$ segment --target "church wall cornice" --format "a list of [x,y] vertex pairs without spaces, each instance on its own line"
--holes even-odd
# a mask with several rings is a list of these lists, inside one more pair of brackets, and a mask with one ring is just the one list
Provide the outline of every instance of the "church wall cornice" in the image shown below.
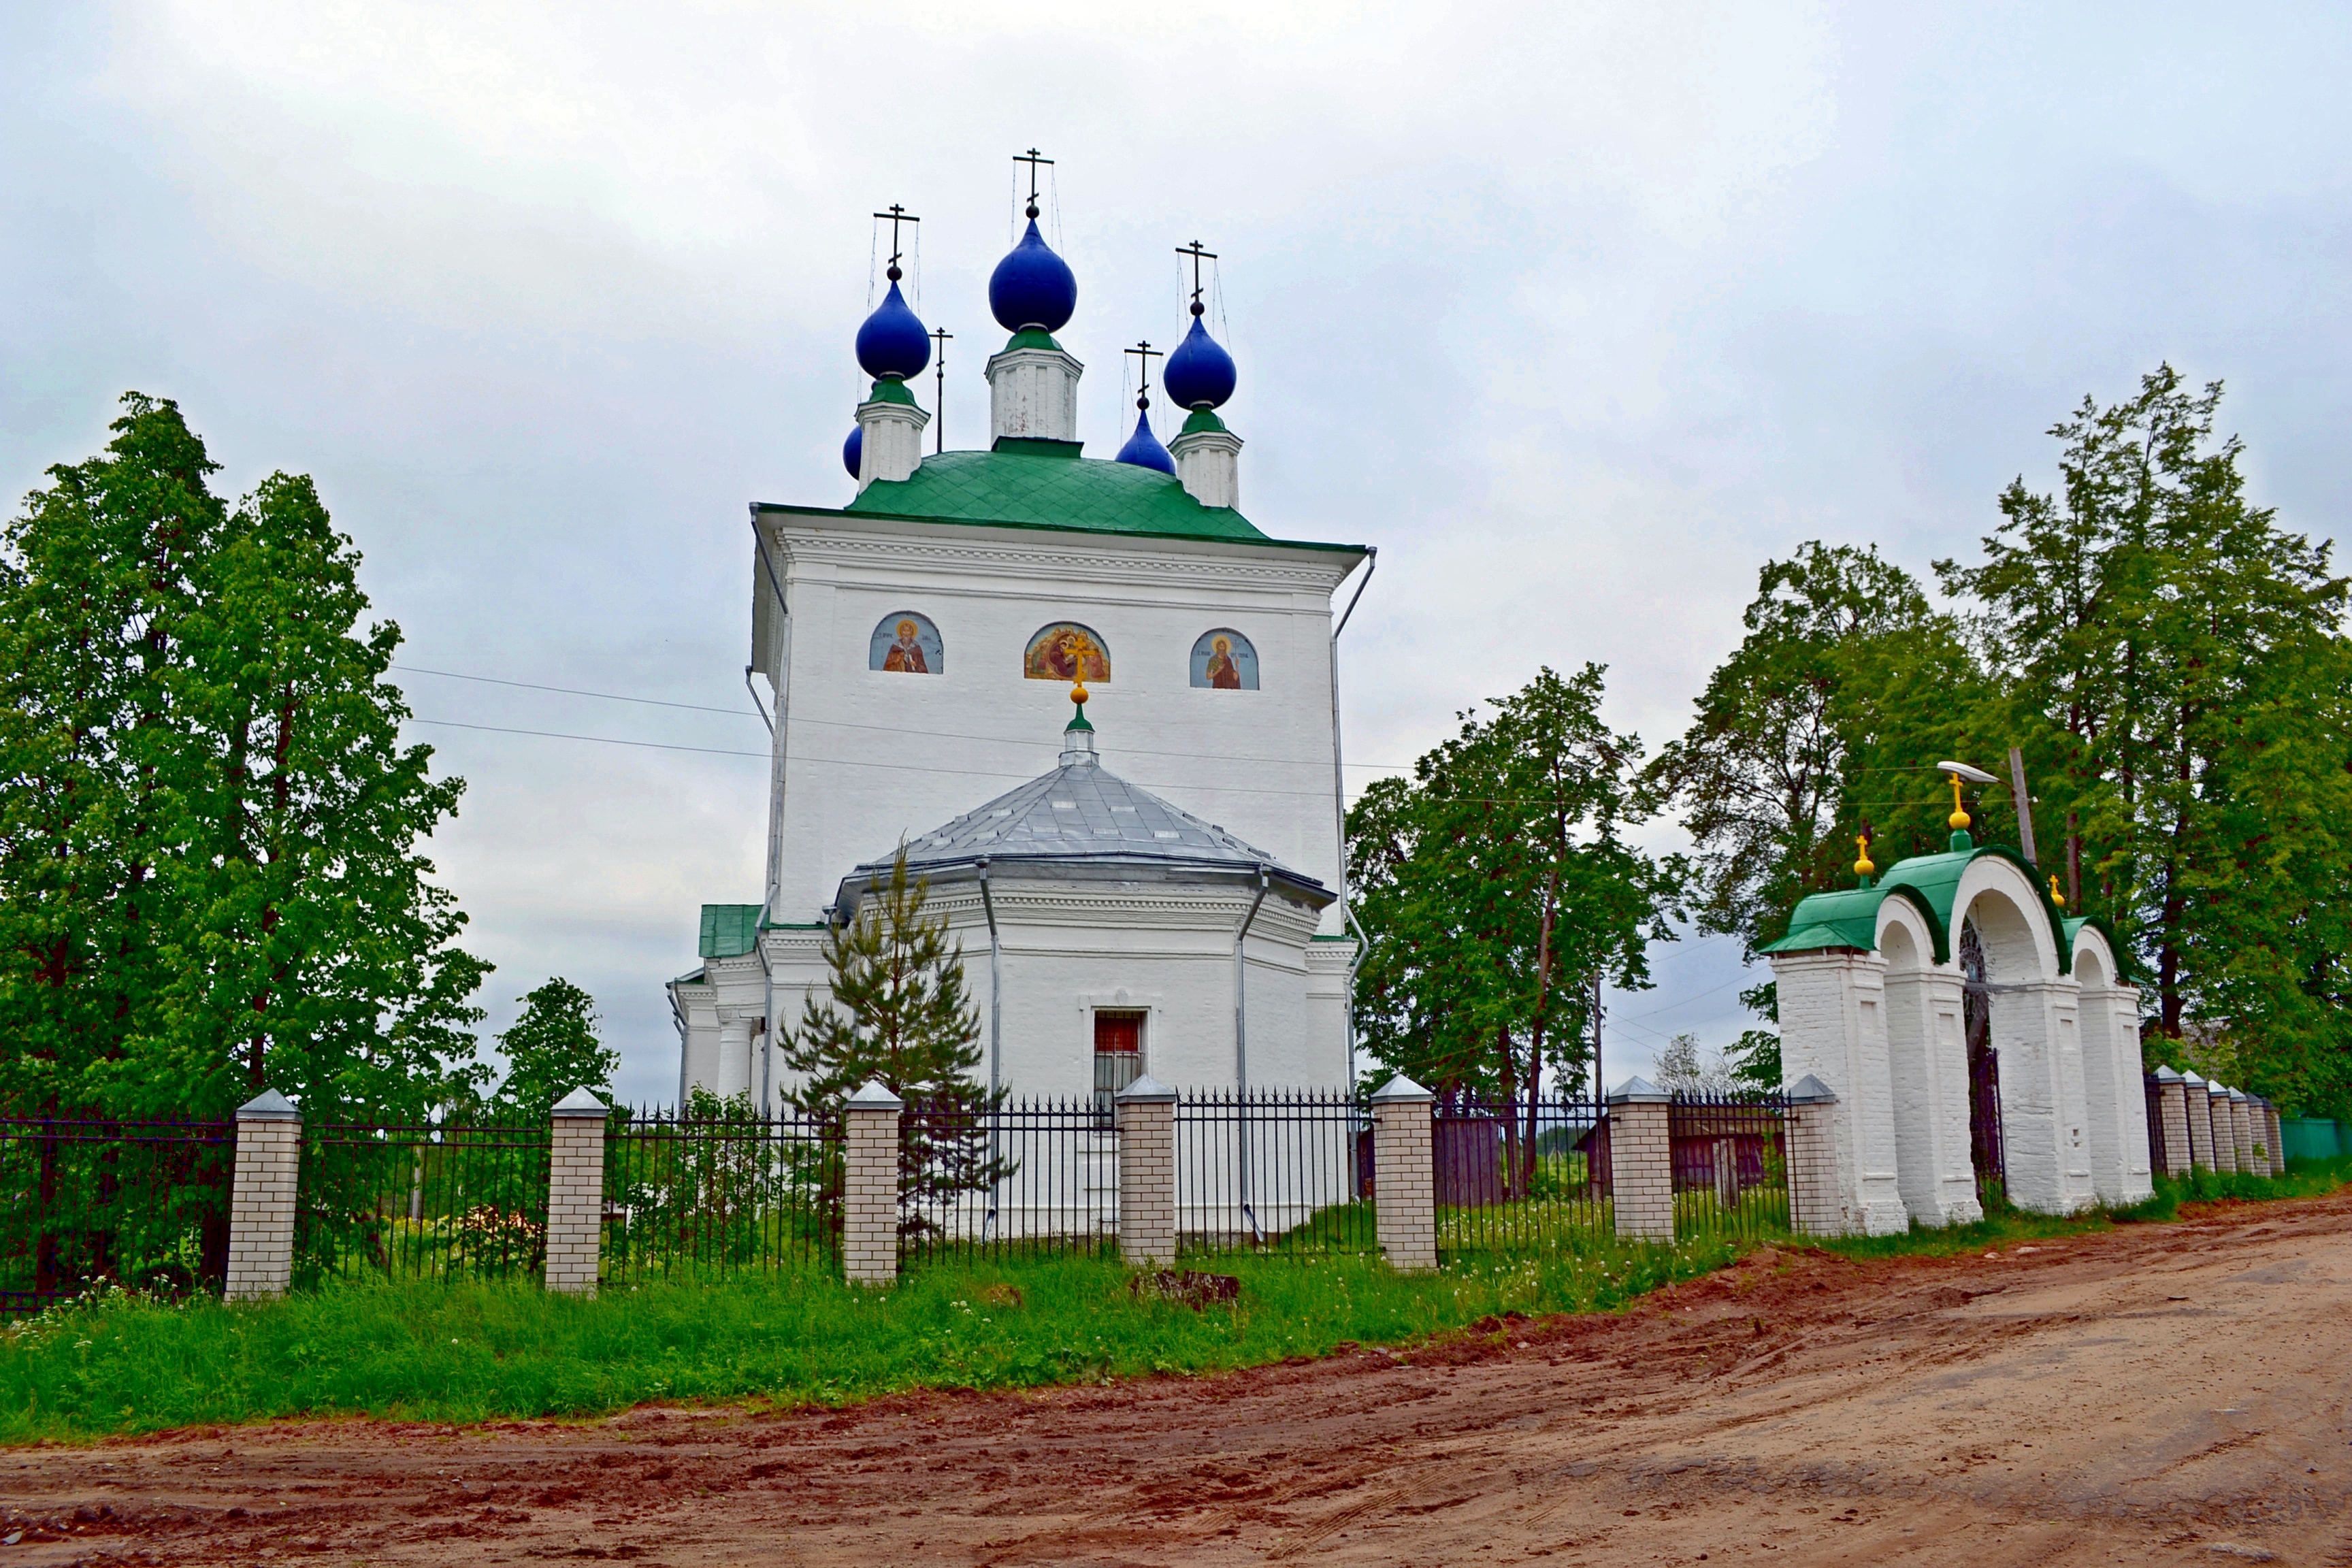
[[887,586],[902,586],[909,571],[935,570],[961,581],[977,574],[1010,579],[1043,574],[1059,578],[1076,572],[1091,583],[1167,588],[1172,583],[1227,592],[1240,583],[1282,593],[1310,591],[1328,596],[1360,559],[1351,554],[1327,560],[1269,559],[1267,548],[1238,545],[1216,546],[1159,540],[1139,541],[1124,548],[1104,548],[1097,535],[1066,547],[1041,544],[1033,537],[945,539],[930,531],[850,531],[793,526],[771,515],[771,534],[796,570],[808,565],[891,567]]

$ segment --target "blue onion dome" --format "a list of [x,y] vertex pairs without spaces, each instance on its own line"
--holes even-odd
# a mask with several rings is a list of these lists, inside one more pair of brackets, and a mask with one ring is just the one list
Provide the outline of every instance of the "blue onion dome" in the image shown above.
[[856,352],[862,369],[878,380],[887,377],[904,379],[919,374],[929,364],[932,344],[926,329],[906,302],[898,283],[898,268],[890,268],[891,284],[885,300],[862,324],[856,337]]
[[854,426],[842,447],[842,461],[853,480],[861,477],[863,435],[862,426]]
[[1179,406],[1192,409],[1219,407],[1233,395],[1238,376],[1233,357],[1207,333],[1199,314],[1195,314],[1191,329],[1178,349],[1169,355],[1161,377],[1161,391]]
[[1147,413],[1139,412],[1135,432],[1116,455],[1115,461],[1152,469],[1172,476],[1176,473],[1176,463],[1151,429]]
[[1075,277],[1067,264],[1045,245],[1033,214],[1026,231],[1019,244],[998,263],[989,281],[989,300],[992,316],[1009,331],[1017,332],[1027,327],[1037,327],[1049,333],[1065,327],[1074,313],[1077,289]]

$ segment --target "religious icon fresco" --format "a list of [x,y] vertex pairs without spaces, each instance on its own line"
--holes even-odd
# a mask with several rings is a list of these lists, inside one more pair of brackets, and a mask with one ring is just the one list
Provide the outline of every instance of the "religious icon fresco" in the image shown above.
[[901,611],[883,617],[871,635],[869,648],[869,670],[925,674],[943,673],[944,664],[943,642],[931,620],[912,611]]
[[1258,658],[1247,637],[1229,628],[1218,628],[1203,634],[1194,644],[1191,658],[1191,685],[1195,688],[1234,690],[1255,690],[1259,689]]
[[1091,628],[1074,623],[1055,623],[1045,626],[1031,637],[1024,657],[1024,678],[1034,679],[1068,680],[1081,678],[1087,682],[1105,683],[1110,679],[1110,662],[1104,642]]

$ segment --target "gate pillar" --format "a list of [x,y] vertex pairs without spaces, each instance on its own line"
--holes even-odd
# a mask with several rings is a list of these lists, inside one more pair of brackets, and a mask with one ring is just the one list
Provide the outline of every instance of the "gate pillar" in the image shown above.
[[1852,949],[1818,949],[1770,955],[1779,1001],[1784,1075],[1815,1078],[1833,1093],[1840,1233],[1886,1235],[1906,1231],[1911,1217],[1900,1192],[1889,1040],[1885,1012],[1885,960],[1876,954]]
[[1636,1076],[1607,1095],[1612,1184],[1615,1234],[1622,1238],[1672,1241],[1675,1235],[1670,1095]]

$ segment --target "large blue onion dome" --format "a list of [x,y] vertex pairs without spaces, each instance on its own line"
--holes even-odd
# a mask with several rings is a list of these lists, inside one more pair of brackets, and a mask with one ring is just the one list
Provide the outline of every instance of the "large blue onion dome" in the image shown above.
[[887,298],[858,329],[855,347],[861,368],[876,378],[894,377],[903,379],[918,374],[929,364],[932,344],[926,329],[905,300],[896,279],[897,268],[891,269],[893,277]]
[[1179,406],[1188,408],[1215,408],[1229,400],[1236,387],[1237,373],[1234,359],[1205,330],[1200,316],[1196,314],[1187,336],[1166,361],[1161,379],[1161,391]]
[[1074,274],[1066,262],[1046,246],[1033,216],[1020,243],[999,262],[990,279],[989,300],[992,316],[1010,332],[1034,326],[1050,333],[1065,326],[1074,314],[1077,290]]
[[853,426],[842,447],[842,461],[853,480],[861,477],[863,434],[862,425]]
[[1172,477],[1176,472],[1175,461],[1150,427],[1148,413],[1139,412],[1135,431],[1116,456],[1114,461],[1158,470]]

